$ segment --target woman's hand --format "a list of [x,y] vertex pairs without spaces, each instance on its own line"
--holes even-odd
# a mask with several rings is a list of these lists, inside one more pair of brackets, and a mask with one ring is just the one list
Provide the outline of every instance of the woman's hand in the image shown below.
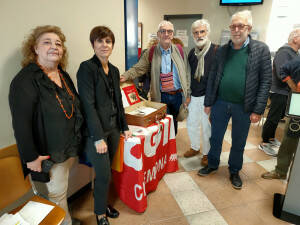
[[129,130],[125,131],[124,132],[124,137],[126,141],[127,139],[132,137],[132,132]]
[[97,153],[102,154],[106,153],[107,151],[107,145],[105,141],[103,140],[99,141],[95,144],[95,145]]
[[26,163],[28,169],[29,169],[36,172],[41,172],[42,170],[41,165],[43,160],[49,159],[50,158],[49,154],[48,156],[39,156],[36,160]]

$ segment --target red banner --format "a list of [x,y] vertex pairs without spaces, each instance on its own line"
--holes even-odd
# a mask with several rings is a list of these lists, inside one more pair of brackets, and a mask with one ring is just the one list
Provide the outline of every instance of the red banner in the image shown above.
[[115,186],[121,200],[132,209],[138,212],[145,212],[147,205],[147,193],[154,191],[157,187],[159,180],[168,172],[174,172],[178,170],[178,166],[174,128],[173,119],[169,114],[166,118],[161,120],[159,125],[152,125],[147,128],[143,128],[145,135],[141,135],[124,142],[124,155],[123,172],[118,172],[113,169],[113,177]]

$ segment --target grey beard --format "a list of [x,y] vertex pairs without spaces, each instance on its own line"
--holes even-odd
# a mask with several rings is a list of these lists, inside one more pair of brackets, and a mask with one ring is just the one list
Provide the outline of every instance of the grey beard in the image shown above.
[[198,41],[194,39],[194,43],[195,43],[197,47],[201,48],[202,47],[207,43],[208,39],[206,37],[204,40],[200,41]]

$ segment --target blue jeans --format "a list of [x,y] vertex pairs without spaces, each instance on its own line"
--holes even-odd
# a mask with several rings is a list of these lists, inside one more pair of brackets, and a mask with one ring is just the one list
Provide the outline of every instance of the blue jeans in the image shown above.
[[218,168],[220,161],[220,155],[222,150],[222,146],[224,135],[226,131],[230,118],[232,118],[232,144],[228,163],[230,173],[237,173],[241,170],[243,162],[243,157],[244,149],[249,130],[250,124],[250,113],[245,113],[241,104],[236,104],[220,100],[217,100],[215,104],[212,106],[211,113],[211,135],[210,142],[211,148],[208,155],[208,166],[211,168]]
[[166,93],[162,92],[161,95],[161,102],[166,104],[167,106],[167,114],[169,114],[173,116],[174,125],[175,129],[175,136],[177,133],[177,122],[176,118],[179,112],[180,105],[182,104],[182,93],[179,92],[173,95]]

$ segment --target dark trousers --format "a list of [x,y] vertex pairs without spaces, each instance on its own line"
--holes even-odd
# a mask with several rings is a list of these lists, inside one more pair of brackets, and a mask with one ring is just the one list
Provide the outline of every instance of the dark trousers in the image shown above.
[[179,112],[180,105],[182,104],[182,93],[179,92],[173,95],[166,93],[162,92],[161,95],[161,102],[166,104],[167,106],[167,114],[169,114],[173,116],[174,125],[175,129],[175,135],[177,134],[177,130],[178,124],[176,118]]
[[111,177],[111,163],[113,159],[115,153],[118,147],[120,136],[120,130],[117,128],[115,128],[110,131],[105,133],[105,137],[104,139],[108,147],[108,151],[106,153],[102,154],[97,153],[96,148],[92,139],[88,137],[86,149],[87,153],[87,157],[92,164],[94,168],[96,176],[95,182],[94,193],[94,212],[98,215],[105,214],[106,211],[108,195]]
[[267,117],[267,118],[264,124],[262,134],[262,138],[264,143],[269,143],[269,139],[274,139],[276,130],[280,119],[284,117],[287,101],[288,96],[280,94],[275,93],[271,93],[270,98],[271,102],[269,111]]
[[250,125],[250,113],[244,112],[243,105],[239,104],[236,104],[220,100],[217,100],[215,104],[212,106],[211,113],[211,134],[210,143],[211,147],[208,156],[208,166],[211,168],[218,168],[220,161],[220,155],[222,150],[222,146],[224,135],[226,131],[230,117],[232,120],[232,129],[231,133],[232,139],[232,144],[230,152],[228,164],[230,173],[237,173],[241,170],[243,162],[243,157],[244,149],[246,142]]
[[279,149],[277,159],[277,164],[275,169],[277,173],[278,173],[281,175],[286,176],[295,153],[296,152],[299,140],[299,137],[292,137],[287,135],[289,124],[289,123],[290,118],[286,123],[286,124],[283,137],[282,142]]

